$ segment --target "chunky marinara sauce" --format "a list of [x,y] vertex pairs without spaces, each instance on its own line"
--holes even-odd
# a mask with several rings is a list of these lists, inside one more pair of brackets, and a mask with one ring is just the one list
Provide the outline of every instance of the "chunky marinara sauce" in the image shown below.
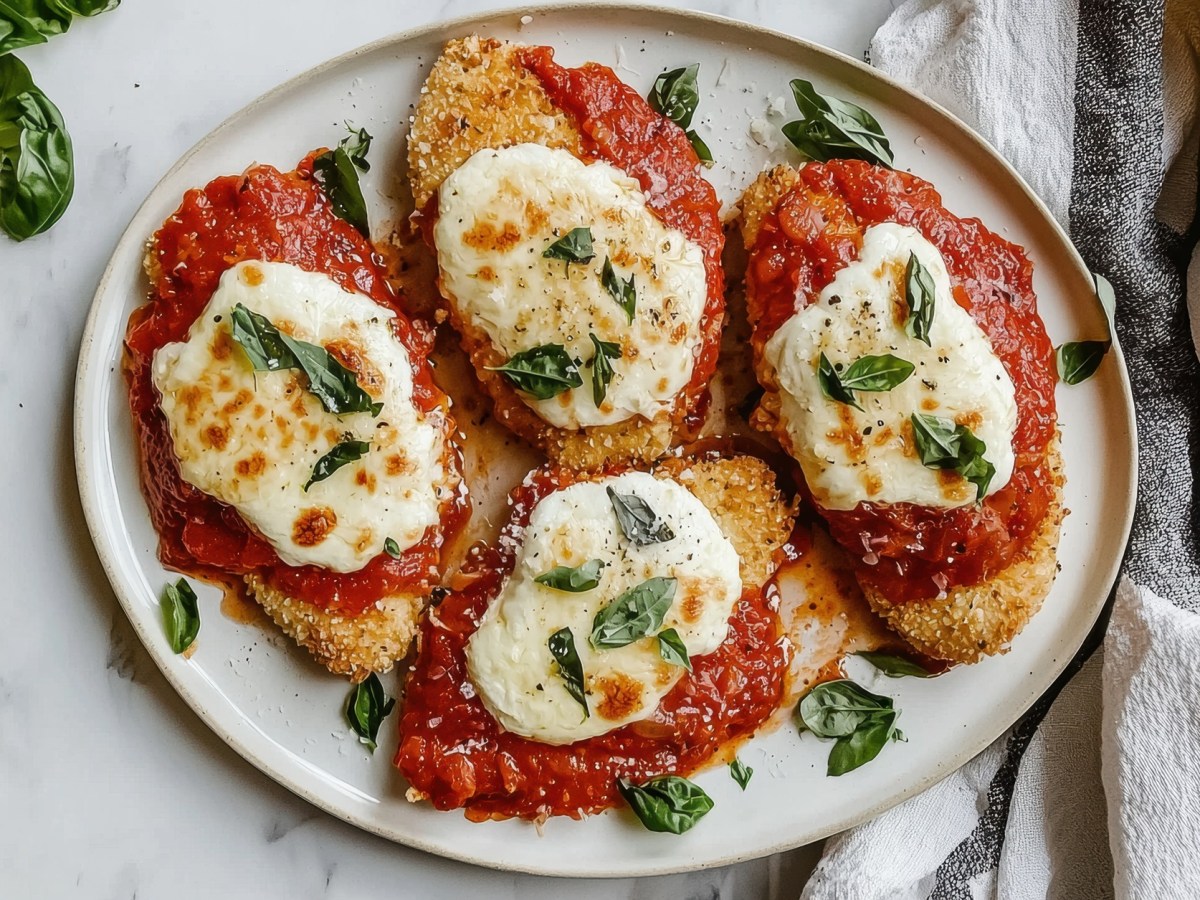
[[[243,259],[289,263],[307,271],[324,274],[395,312],[393,330],[410,355],[413,367],[413,403],[427,413],[447,402],[433,383],[426,360],[431,339],[408,320],[384,277],[382,262],[363,235],[333,212],[327,197],[313,179],[313,153],[292,172],[283,173],[269,166],[255,166],[242,175],[219,177],[202,189],[192,189],[154,237],[150,261],[152,299],[132,314],[126,337],[125,367],[135,428],[141,456],[141,482],[160,541],[158,554],[166,567],[213,579],[259,571],[270,585],[328,610],[354,616],[390,593],[427,587],[438,562],[445,528],[430,528],[422,540],[396,560],[383,553],[358,572],[336,573],[314,566],[293,567],[282,563],[272,548],[232,508],[189,484],[180,476],[166,419],[159,409],[159,396],[150,378],[153,353],[167,343],[182,340],[215,291],[222,273]],[[461,517],[460,499],[443,508],[444,527]]]
[[680,680],[649,719],[621,727],[604,735],[563,746],[544,744],[503,731],[477,695],[466,671],[466,646],[490,603],[496,598],[513,567],[523,531],[536,504],[548,494],[589,476],[540,469],[514,492],[511,519],[495,547],[475,547],[458,578],[458,587],[430,612],[421,629],[419,653],[407,683],[395,763],[407,779],[439,809],[463,808],[470,819],[565,815],[575,818],[613,806],[619,799],[615,780],[625,778],[637,781],[665,773],[685,775],[702,766],[725,744],[748,736],[774,712],[782,696],[785,662],[777,615],[768,605],[773,588],[746,591],[736,606],[726,640],[714,653],[693,659],[693,672]]
[[1014,383],[1018,414],[1014,436],[1015,468],[1008,484],[981,503],[946,510],[913,505],[861,503],[852,510],[821,510],[835,538],[861,560],[860,577],[895,602],[931,597],[949,587],[978,583],[1009,564],[1028,545],[1046,514],[1056,483],[1047,461],[1047,449],[1056,432],[1054,391],[1056,375],[1051,344],[1037,310],[1030,263],[1021,248],[991,233],[977,219],[961,219],[946,211],[934,186],[912,175],[851,159],[804,165],[799,183],[763,221],[747,276],[755,354],[787,319],[814,299],[841,268],[857,258],[865,228],[890,221],[914,227],[941,252],[949,272],[954,299],[979,324]]

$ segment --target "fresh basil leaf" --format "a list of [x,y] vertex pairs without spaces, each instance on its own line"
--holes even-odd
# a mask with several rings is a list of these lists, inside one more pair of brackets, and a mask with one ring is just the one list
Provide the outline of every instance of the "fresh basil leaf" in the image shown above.
[[897,714],[893,711],[871,720],[862,728],[847,736],[836,740],[827,761],[827,776],[839,776],[855,769],[874,759],[888,742],[904,740],[903,734],[893,725]]
[[385,552],[391,557],[395,559],[401,559],[402,553],[397,542],[393,538],[389,537],[385,541],[384,548]]
[[4,56],[0,58],[0,227],[14,240],[21,241],[46,231],[62,216],[73,195],[74,175],[72,144],[59,110],[33,82],[28,69],[16,57]]
[[1088,379],[1095,373],[1111,346],[1111,341],[1093,341],[1071,342],[1065,343],[1056,348],[1056,363],[1060,379],[1068,385],[1076,385]]
[[810,82],[796,78],[790,85],[802,118],[784,125],[783,133],[794,146],[810,159],[825,163],[832,159],[857,159],[892,168],[894,162],[890,146],[879,122],[866,110],[850,102],[819,94]]
[[622,494],[617,492],[610,486],[606,490],[621,528],[627,539],[636,545],[641,546],[674,540],[675,534],[666,521],[660,519],[647,503],[635,494]]
[[370,449],[370,443],[366,441],[350,440],[345,440],[338,443],[317,461],[310,477],[303,487],[305,493],[315,483],[325,480],[342,467],[363,457]]
[[800,731],[808,730],[819,738],[836,739],[827,763],[827,774],[833,776],[844,774],[874,759],[889,740],[903,740],[903,735],[894,727],[898,713],[891,698],[874,694],[845,679],[817,684],[801,701],[797,709]]
[[628,323],[632,324],[636,311],[636,291],[633,274],[627,281],[620,278],[612,267],[611,259],[606,257],[602,270],[602,284],[617,303],[626,313]]
[[370,165],[366,158],[374,138],[363,128],[356,129],[348,123],[345,124],[349,132],[348,137],[342,139],[339,144],[356,168],[365,173],[370,171]]
[[200,627],[197,596],[185,578],[181,578],[174,584],[167,584],[163,591],[160,604],[163,620],[169,643],[174,653],[179,654],[187,650],[197,637]]
[[689,128],[700,99],[697,82],[699,63],[664,72],[658,76],[648,97],[648,102],[653,109],[672,121],[686,132]]
[[714,161],[711,151],[707,145],[695,130],[688,130],[686,134],[699,160],[707,167],[711,167]]
[[580,387],[583,383],[577,364],[561,344],[545,344],[515,354],[502,366],[488,368],[502,373],[520,390],[539,400],[550,399],[568,390]]
[[849,405],[861,411],[862,407],[858,403],[851,392],[845,389],[836,370],[823,351],[819,356],[818,371],[818,377],[819,385],[824,396],[834,401]]
[[669,664],[681,667],[691,672],[693,668],[686,646],[675,628],[669,628],[658,633],[657,640],[660,657]]
[[995,473],[995,466],[985,459],[986,445],[965,426],[959,425],[949,419],[926,414],[915,413],[911,417],[915,446],[922,463],[929,468],[954,470],[977,488],[977,502],[982,501]]
[[358,168],[345,147],[340,146],[319,155],[313,159],[314,178],[326,194],[335,213],[354,227],[365,238],[370,238],[370,229],[366,205],[359,182]]
[[866,660],[885,675],[894,678],[909,676],[923,678],[933,677],[934,673],[930,672],[914,661],[902,656],[870,651],[859,651],[854,654]]
[[395,700],[386,696],[382,685],[377,675],[372,671],[365,680],[354,686],[349,696],[345,709],[346,718],[353,731],[357,734],[361,743],[367,746],[372,753],[377,749],[376,739],[383,719],[387,717],[395,706]]
[[648,635],[656,633],[662,626],[665,615],[673,603],[677,586],[676,579],[667,577],[653,577],[626,591],[598,612],[594,619],[589,643],[596,649],[613,649],[625,646]]
[[308,379],[308,390],[319,400],[326,411],[339,416],[359,412],[368,412],[377,417],[384,404],[375,402],[358,383],[355,373],[345,367],[322,347],[295,339],[280,331],[265,317],[237,303],[231,313],[232,337],[243,349],[255,370],[275,371],[299,368]]
[[744,792],[754,772],[753,768],[746,766],[739,758],[735,757],[729,764],[730,773],[732,777]]
[[593,238],[590,227],[575,227],[564,236],[547,247],[542,256],[546,258],[561,260],[568,262],[587,263],[596,257],[593,245]]
[[929,334],[933,319],[935,302],[935,291],[932,276],[919,260],[915,253],[910,253],[905,274],[906,298],[909,314],[905,324],[906,334],[931,346],[931,342]]
[[600,571],[606,565],[601,559],[592,559],[577,567],[557,566],[534,578],[535,582],[560,591],[575,593],[590,591],[598,586],[600,578]]
[[584,675],[581,662],[578,655],[573,634],[569,627],[564,627],[549,637],[548,646],[558,666],[559,673],[564,680],[567,689],[571,696],[579,702],[583,709],[585,719],[591,717],[587,701],[584,684]]
[[857,360],[838,376],[842,388],[848,391],[885,392],[892,390],[910,377],[915,368],[913,364],[890,354],[865,356]]
[[641,785],[636,785],[625,779],[618,779],[617,786],[622,796],[646,828],[655,832],[682,834],[690,829],[713,808],[713,801],[701,788],[686,778],[672,775],[654,777]]
[[591,362],[593,395],[594,404],[599,408],[605,398],[609,384],[614,375],[614,370],[611,364],[610,360],[622,358],[622,351],[619,343],[602,341],[592,332],[589,336],[595,349]]
[[121,0],[0,0],[0,55],[9,53],[13,50],[46,42],[51,38],[66,33],[75,17],[90,17],[115,9]]

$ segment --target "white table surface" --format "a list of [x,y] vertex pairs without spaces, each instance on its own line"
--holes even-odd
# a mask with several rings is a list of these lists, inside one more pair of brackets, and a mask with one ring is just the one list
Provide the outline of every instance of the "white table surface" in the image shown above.
[[[6,500],[0,517],[0,788],[0,898],[174,898],[459,898],[463,897],[663,900],[796,897],[812,863],[812,849],[692,875],[613,881],[570,881],[494,872],[425,855],[359,831],[293,797],[231,751],[175,696],[133,635],[94,556],[77,497],[72,454],[71,412],[76,358],[85,315],[106,260],[137,206],[174,160],[224,118],[267,89],[315,64],[375,38],[431,21],[509,5],[495,0],[128,0],[116,12],[77,23],[65,37],[19,54],[64,115],[75,143],[77,188],[68,213],[50,233],[18,245],[0,236],[0,302],[7,322],[0,332],[0,470]],[[714,12],[773,26],[859,57],[893,4],[889,0],[687,0],[662,4]]]

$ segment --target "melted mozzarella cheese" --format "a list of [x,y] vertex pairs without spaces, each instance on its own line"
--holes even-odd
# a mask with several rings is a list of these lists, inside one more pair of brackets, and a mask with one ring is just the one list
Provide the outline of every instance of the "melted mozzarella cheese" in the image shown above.
[[[827,509],[850,509],[864,501],[891,504],[905,502],[932,507],[954,507],[976,502],[976,488],[957,475],[924,467],[914,449],[910,419],[913,413],[936,415],[968,426],[986,445],[985,458],[996,467],[989,493],[1007,484],[1014,464],[1012,441],[1017,415],[1014,385],[983,331],[952,297],[948,273],[939,251],[914,228],[888,223],[867,228],[859,258],[840,270],[816,301],[791,317],[768,341],[764,353],[780,387],[781,419],[816,500]],[[833,365],[845,368],[864,356],[890,354],[911,362],[916,370],[905,382],[887,392],[854,392],[863,412],[823,396],[816,371],[822,351]],[[929,346],[906,334],[905,270],[911,252],[931,274],[936,295]]]
[[[676,594],[661,628],[676,628],[693,659],[715,651],[727,636],[729,618],[741,593],[738,555],[706,507],[683,486],[638,471],[596,481],[578,483],[546,496],[533,511],[513,571],[467,646],[468,671],[486,706],[506,730],[546,743],[564,744],[591,737],[652,715],[663,697],[686,671],[662,660],[655,636],[645,637],[621,648],[596,650],[588,642],[596,614],[624,592],[655,576],[677,579]],[[676,533],[671,541],[635,547],[624,537],[606,491],[610,485],[616,492],[640,496]],[[551,635],[566,626],[571,629],[584,674],[590,717],[584,718],[581,705],[569,693],[547,644]],[[605,562],[597,589],[573,594],[539,584],[533,579],[557,566],[578,566],[597,558]]]
[[[440,190],[435,239],[443,289],[470,326],[485,333],[506,358],[545,344],[561,344],[582,364],[583,386],[544,401],[519,394],[547,423],[567,429],[618,423],[637,415],[650,419],[673,406],[675,396],[690,381],[707,294],[703,250],[677,230],[667,228],[649,208],[637,182],[605,162],[584,163],[568,151],[524,143],[507,149],[479,151],[445,180]],[[622,347],[605,400],[598,408],[593,401],[589,361],[595,353],[589,334]],[[586,264],[545,258],[543,251],[578,226],[590,228],[596,257]],[[601,281],[606,257],[621,280],[634,279],[637,301],[633,324]]]
[[[393,314],[365,296],[346,291],[330,278],[281,263],[243,262],[223,273],[217,290],[182,342],[167,344],[154,354],[152,373],[184,480],[232,507],[268,541],[286,564],[318,566],[339,572],[357,571],[381,552],[389,536],[402,550],[413,546],[437,520],[446,479],[441,428],[413,406],[411,357],[390,330]],[[383,403],[381,414],[355,413],[339,417],[325,411],[298,370],[254,371],[244,351],[231,337],[230,313],[239,302],[295,338],[322,346],[351,369],[374,400]],[[369,453],[303,490],[318,460],[343,440],[370,441]]]

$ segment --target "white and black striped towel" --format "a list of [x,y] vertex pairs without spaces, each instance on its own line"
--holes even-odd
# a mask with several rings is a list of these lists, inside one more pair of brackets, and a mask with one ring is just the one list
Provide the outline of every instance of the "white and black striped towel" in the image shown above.
[[1200,219],[1197,215],[1197,140],[1200,133],[1200,0],[907,0],[886,22],[871,45],[874,64],[961,115],[1008,157],[1065,225],[1090,268],[1109,277],[1117,293],[1116,328],[1129,364],[1139,426],[1140,492],[1131,544],[1103,646],[1056,696],[1046,697],[1005,736],[959,773],[874,821],[830,840],[802,900],[951,900],[1047,898],[1189,900],[1200,897],[1200,615],[1197,478],[1200,469],[1200,369],[1193,334],[1200,338]]

